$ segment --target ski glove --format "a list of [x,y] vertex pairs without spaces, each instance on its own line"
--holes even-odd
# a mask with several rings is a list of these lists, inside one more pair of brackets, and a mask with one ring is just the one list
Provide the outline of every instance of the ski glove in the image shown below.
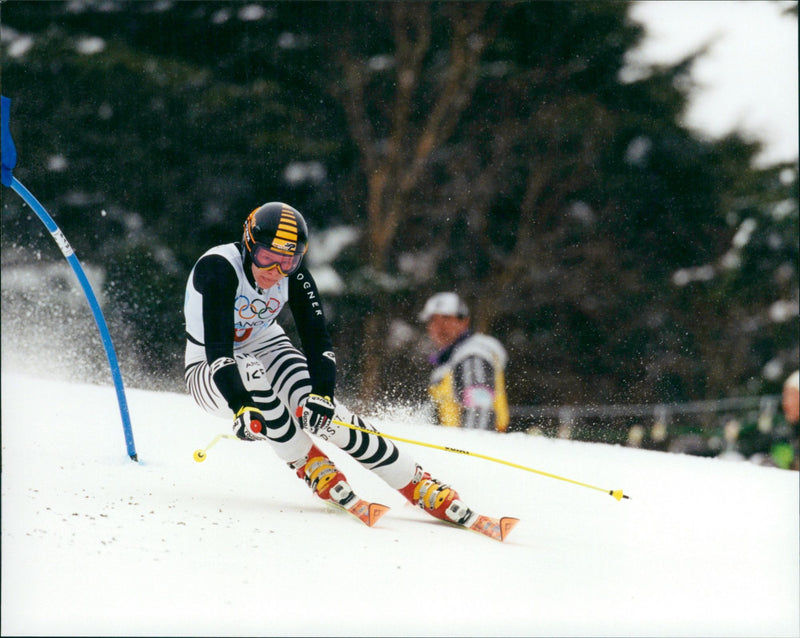
[[240,439],[247,441],[262,440],[266,440],[267,423],[262,413],[258,408],[250,406],[243,406],[236,414],[234,420],[233,429],[236,436]]
[[301,418],[302,420],[302,427],[308,432],[312,434],[318,434],[319,430],[329,424],[334,414],[335,407],[329,396],[325,397],[315,394],[310,394],[302,408]]

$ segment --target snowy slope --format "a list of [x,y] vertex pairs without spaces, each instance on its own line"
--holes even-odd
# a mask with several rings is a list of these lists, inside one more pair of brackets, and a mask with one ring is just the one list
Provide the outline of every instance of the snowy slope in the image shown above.
[[536,437],[443,429],[393,415],[376,421],[385,433],[485,454],[609,489],[623,488],[633,499],[619,502],[603,493],[480,459],[417,446],[407,446],[434,475],[453,484],[467,503],[487,514],[518,516],[522,521],[504,544],[435,522],[335,449],[332,453],[359,494],[394,507],[373,530],[315,500],[265,444],[222,440],[200,465],[191,456],[228,425],[201,413],[185,395],[127,390],[140,464],[127,459],[114,389],[34,378],[5,371],[2,377],[2,633],[38,635],[270,635],[391,636],[431,635],[534,636],[797,636],[800,632],[800,572],[797,473],[737,463]]

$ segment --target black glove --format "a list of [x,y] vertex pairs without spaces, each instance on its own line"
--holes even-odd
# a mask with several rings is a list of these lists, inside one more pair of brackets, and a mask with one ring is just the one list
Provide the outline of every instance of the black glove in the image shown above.
[[315,394],[310,394],[302,408],[302,412],[301,416],[303,428],[311,434],[318,434],[319,430],[329,424],[334,415],[335,407],[332,401],[329,397],[325,397]]
[[243,406],[236,414],[234,420],[233,429],[235,434],[238,438],[246,441],[263,440],[267,440],[267,423],[262,413],[258,408],[250,406]]

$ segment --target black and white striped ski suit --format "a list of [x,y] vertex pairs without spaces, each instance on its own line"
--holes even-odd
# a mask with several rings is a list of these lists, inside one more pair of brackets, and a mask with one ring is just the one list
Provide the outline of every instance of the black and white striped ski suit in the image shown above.
[[[267,438],[278,456],[289,464],[305,457],[313,443],[311,437],[300,428],[296,413],[310,392],[334,398],[335,362],[315,281],[305,266],[266,291],[259,289],[247,272],[238,244],[225,244],[208,250],[196,263],[188,279],[184,308],[186,327],[185,378],[188,390],[196,403],[207,412],[232,420],[236,411],[247,404],[259,408],[267,421]],[[414,460],[387,439],[331,423],[319,432],[318,436],[333,443],[396,489],[404,487],[413,478],[416,466]],[[275,319],[286,304],[290,307],[303,347],[303,353],[295,346]],[[374,431],[374,427],[335,400],[335,419]]]

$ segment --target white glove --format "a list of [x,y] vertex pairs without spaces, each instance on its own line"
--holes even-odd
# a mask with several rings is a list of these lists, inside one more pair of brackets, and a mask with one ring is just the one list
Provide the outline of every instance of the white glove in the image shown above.
[[258,408],[250,406],[243,406],[234,417],[233,431],[238,438],[246,441],[263,440],[267,440],[267,423],[262,413]]
[[335,407],[330,398],[314,394],[310,394],[302,408],[301,418],[303,429],[312,434],[317,435],[320,429],[329,424],[334,415]]

